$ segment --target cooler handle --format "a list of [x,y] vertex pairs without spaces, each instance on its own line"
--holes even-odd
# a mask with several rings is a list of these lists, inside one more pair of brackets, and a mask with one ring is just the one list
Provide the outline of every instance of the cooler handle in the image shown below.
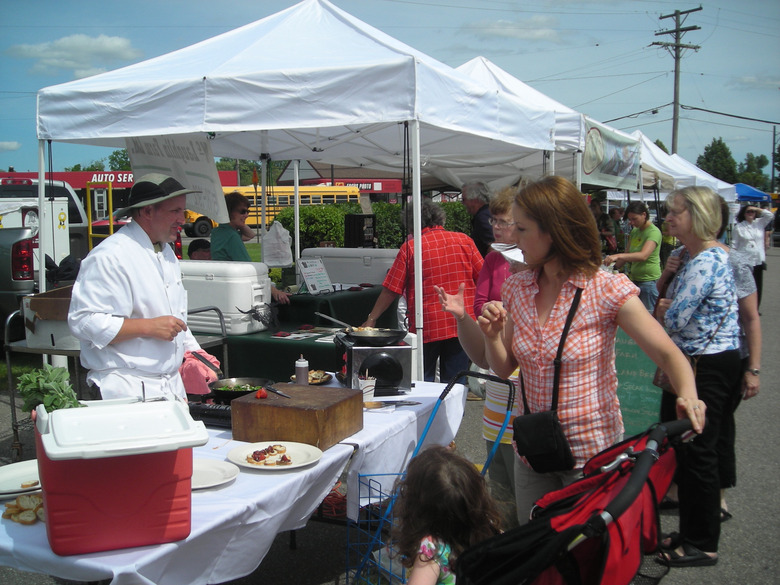
[[50,415],[46,410],[44,404],[39,404],[33,412],[31,416],[35,424],[38,431],[41,435],[47,434],[49,431],[49,419]]

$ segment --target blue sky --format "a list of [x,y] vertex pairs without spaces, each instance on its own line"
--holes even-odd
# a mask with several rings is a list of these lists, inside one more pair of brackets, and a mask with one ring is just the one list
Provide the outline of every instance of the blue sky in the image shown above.
[[[637,129],[672,148],[673,57],[664,49],[650,45],[656,41],[672,41],[671,36],[655,34],[673,28],[674,19],[659,17],[699,7],[699,2],[656,0],[419,0],[334,0],[337,7],[454,68],[480,54],[538,90],[579,111],[629,132]],[[293,0],[137,0],[130,2],[79,0],[29,0],[22,2],[0,1],[0,80],[0,169],[32,170],[37,167],[37,142],[35,132],[35,94],[41,88],[132,64],[181,48],[272,14],[297,3]],[[762,123],[690,109],[682,109],[677,153],[693,162],[714,137],[722,137],[739,163],[750,152],[771,157],[773,123],[780,123],[780,3],[776,0],[703,0],[702,10],[688,14],[683,25],[702,28],[685,34],[682,42],[700,46],[699,51],[686,50],[681,65],[681,105],[767,121]],[[54,170],[107,157],[111,149],[54,143]]]

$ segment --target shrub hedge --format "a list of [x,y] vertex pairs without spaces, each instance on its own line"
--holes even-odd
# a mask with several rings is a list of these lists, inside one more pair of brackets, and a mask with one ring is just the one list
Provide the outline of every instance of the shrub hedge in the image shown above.
[[[358,203],[344,203],[344,204],[305,206],[300,206],[300,225],[301,249],[316,247],[323,241],[333,241],[336,247],[344,247],[344,215],[362,212]],[[401,205],[382,202],[374,202],[371,207],[376,217],[376,231],[379,248],[399,248],[406,236],[401,221]],[[463,205],[459,202],[445,202],[440,204],[448,215],[444,226],[448,230],[471,234],[471,218]],[[289,207],[277,214],[276,218],[292,235],[294,232],[294,208]]]

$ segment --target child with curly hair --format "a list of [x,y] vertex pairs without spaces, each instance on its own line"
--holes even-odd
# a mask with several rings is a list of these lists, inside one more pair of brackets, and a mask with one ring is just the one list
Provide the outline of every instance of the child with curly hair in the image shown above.
[[468,548],[485,539],[500,533],[501,516],[495,502],[491,497],[485,480],[470,461],[446,447],[434,446],[423,451],[411,460],[405,477],[398,485],[398,498],[395,504],[395,522],[391,537],[394,548],[401,556],[401,565],[411,570],[407,580],[408,585],[455,584],[454,566],[459,555]]

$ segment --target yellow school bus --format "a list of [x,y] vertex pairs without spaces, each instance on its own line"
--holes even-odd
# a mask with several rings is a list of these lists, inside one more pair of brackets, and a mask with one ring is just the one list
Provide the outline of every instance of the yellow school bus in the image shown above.
[[[300,206],[315,205],[325,205],[339,203],[358,202],[360,194],[359,188],[352,186],[299,186]],[[266,225],[270,224],[278,213],[285,208],[294,206],[294,186],[273,186],[266,188]],[[222,186],[225,194],[237,191],[246,196],[250,202],[250,212],[246,222],[250,226],[259,226],[261,222],[261,191],[258,185],[256,199],[254,185],[236,187]]]
[[[300,205],[325,205],[338,203],[359,202],[360,190],[354,186],[299,186]],[[285,208],[294,205],[294,186],[270,186],[266,188],[267,197],[266,204],[266,226],[270,225],[278,213]],[[247,225],[254,227],[261,226],[261,190],[258,185],[256,198],[254,185],[247,186],[223,186],[223,191],[225,195],[234,191],[238,191],[250,200],[250,212],[246,221]],[[218,225],[209,218],[187,209],[186,214],[186,222],[183,227],[186,235],[193,237],[209,237],[211,228]]]

